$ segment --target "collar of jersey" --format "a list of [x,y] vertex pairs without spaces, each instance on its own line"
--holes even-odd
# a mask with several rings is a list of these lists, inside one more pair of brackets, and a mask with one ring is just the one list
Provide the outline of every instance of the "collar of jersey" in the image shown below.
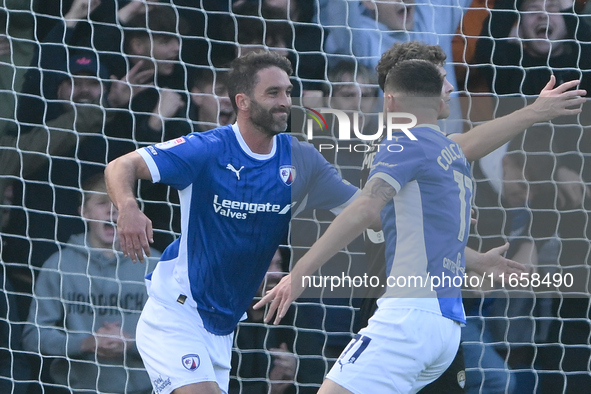
[[266,160],[271,158],[275,155],[276,148],[277,134],[273,138],[273,145],[270,153],[266,154],[259,154],[252,152],[244,140],[239,130],[237,123],[235,123],[231,126],[234,132],[237,140],[240,146],[245,153],[249,156],[255,159],[260,160]]
[[445,135],[443,131],[442,131],[438,125],[428,124],[419,124],[412,128],[421,128],[425,127],[430,128],[441,133]]

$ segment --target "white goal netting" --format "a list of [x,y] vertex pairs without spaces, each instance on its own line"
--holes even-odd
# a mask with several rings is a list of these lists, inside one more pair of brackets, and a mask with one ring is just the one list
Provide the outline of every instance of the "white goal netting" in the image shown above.
[[[96,179],[110,160],[139,148],[235,121],[224,80],[229,62],[238,55],[263,48],[281,52],[291,61],[294,104],[291,132],[302,140],[307,138],[347,181],[359,186],[371,163],[369,142],[353,133],[375,134],[382,105],[375,67],[382,53],[398,42],[417,40],[440,47],[447,57],[444,70],[455,89],[450,117],[440,125],[448,133],[461,132],[531,104],[553,74],[557,84],[580,78],[579,88],[591,91],[591,18],[584,0],[418,0],[414,2],[331,0],[162,0],[4,0],[0,9],[0,241],[2,277],[0,299],[0,393],[147,393],[167,387],[166,378],[150,383],[134,343],[135,325],[146,297],[142,279],[156,263],[131,267],[117,250],[109,224],[112,214],[78,208],[99,201],[105,190]],[[589,210],[591,206],[591,108],[585,104],[581,113],[534,125],[492,154],[472,164],[476,224],[471,227],[469,246],[481,253],[510,242],[506,256],[533,267],[528,278],[509,278],[479,291],[466,291],[464,305],[469,320],[462,334],[466,373],[446,384],[464,386],[468,393],[585,393],[591,386],[591,327],[589,297]],[[365,284],[331,293],[329,280],[293,304],[281,326],[267,326],[253,310],[236,330],[229,393],[316,393],[326,373],[374,309],[368,298],[380,296]],[[154,255],[158,255],[179,234],[180,222],[177,192],[161,185],[141,181],[137,188],[140,206],[153,222],[155,231]],[[315,210],[295,216],[274,269],[287,272],[331,223],[333,213]],[[318,278],[381,274],[377,256],[360,237],[318,272]],[[342,142],[342,119],[322,109],[340,110],[350,122],[351,141]],[[508,289],[525,282],[524,291],[517,296]],[[268,274],[269,286],[281,276]]]

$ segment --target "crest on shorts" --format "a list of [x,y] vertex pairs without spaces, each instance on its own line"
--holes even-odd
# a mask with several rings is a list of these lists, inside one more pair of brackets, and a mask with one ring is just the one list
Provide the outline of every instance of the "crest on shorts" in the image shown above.
[[457,373],[457,380],[458,384],[462,389],[465,387],[466,379],[465,370],[462,370]]
[[279,168],[279,173],[282,180],[287,186],[291,186],[291,185],[295,179],[296,174],[296,170],[294,166],[290,165],[284,165]]
[[198,355],[194,354],[188,354],[182,357],[182,363],[185,369],[189,370],[190,371],[195,371],[200,365],[200,359]]

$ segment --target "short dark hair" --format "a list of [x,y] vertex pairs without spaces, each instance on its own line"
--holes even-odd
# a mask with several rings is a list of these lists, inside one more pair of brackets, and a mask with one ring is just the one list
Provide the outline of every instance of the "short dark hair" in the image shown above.
[[157,5],[150,9],[146,15],[143,14],[137,15],[131,19],[125,27],[124,32],[125,50],[133,38],[143,38],[153,36],[165,36],[171,38],[178,38],[179,33],[182,35],[188,33],[188,25],[186,20],[177,14],[171,6],[163,5]]
[[[369,68],[353,60],[343,60],[338,62],[335,66],[329,69],[328,76],[329,82],[335,85],[332,89],[334,93],[334,87],[338,86],[338,84],[343,82],[346,76],[352,76],[353,82],[357,82],[359,77],[365,79],[365,81],[362,85],[366,85],[372,89],[371,97],[378,97],[379,93],[376,86],[377,82],[376,74]],[[329,93],[328,91],[324,93]]]
[[330,82],[342,82],[345,75],[351,75],[355,77],[355,79],[360,76],[365,78],[369,84],[376,84],[376,78],[375,74],[370,69],[359,63],[353,60],[343,60],[338,62],[335,66],[330,69],[328,73],[328,78]]
[[381,89],[384,90],[385,81],[390,69],[402,61],[415,59],[426,60],[438,66],[443,66],[446,59],[446,55],[442,48],[438,45],[430,45],[417,41],[410,41],[402,43],[396,43],[383,54],[376,68],[378,76],[378,83]]
[[204,90],[208,85],[212,85],[214,89],[216,84],[220,83],[224,86],[226,86],[227,70],[221,69],[215,69],[208,67],[204,66],[200,66],[191,70],[193,71],[190,74],[190,86],[198,88],[200,90]]
[[267,45],[272,46],[277,41],[282,39],[288,47],[292,46],[293,33],[290,25],[287,20],[281,19],[281,12],[264,4],[258,4],[254,2],[246,2],[233,8],[235,23],[229,26],[225,29],[227,41],[243,44]]
[[227,76],[227,84],[229,97],[236,113],[238,113],[238,108],[235,99],[236,94],[242,93],[251,96],[255,86],[258,82],[258,77],[257,73],[261,70],[272,67],[277,67],[284,71],[290,76],[293,71],[291,64],[287,58],[271,51],[260,51],[258,52],[251,52],[232,61],[230,65],[230,70]]
[[441,92],[443,84],[443,78],[440,72],[432,62],[425,60],[413,59],[403,61],[392,67],[387,75],[385,83],[385,91],[391,91],[395,93],[402,93],[407,96],[416,97],[441,97]]
[[107,189],[104,175],[101,171],[89,177],[83,181],[79,197],[79,204],[82,206],[91,194],[102,193],[107,194]]

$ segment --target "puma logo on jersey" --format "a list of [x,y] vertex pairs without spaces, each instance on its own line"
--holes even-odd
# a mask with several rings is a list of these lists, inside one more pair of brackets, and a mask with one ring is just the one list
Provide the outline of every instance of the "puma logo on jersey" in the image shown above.
[[240,180],[240,172],[244,167],[245,166],[241,166],[240,169],[237,170],[232,164],[228,164],[226,167],[226,169],[230,170],[236,174],[237,178],[237,180]]

